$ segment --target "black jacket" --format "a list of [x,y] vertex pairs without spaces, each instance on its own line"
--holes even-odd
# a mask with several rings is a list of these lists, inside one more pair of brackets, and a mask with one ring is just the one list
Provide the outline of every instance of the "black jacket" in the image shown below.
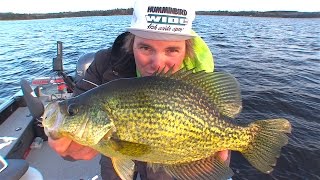
[[133,54],[126,53],[122,47],[126,35],[128,35],[128,32],[125,32],[117,37],[112,47],[108,49],[103,49],[97,52],[94,57],[94,60],[86,71],[84,79],[78,82],[74,91],[73,95],[77,95],[82,93],[97,86],[110,81],[118,78],[131,77],[136,77],[136,69],[135,62]]
[[[92,63],[87,70],[83,79],[77,83],[73,95],[77,95],[102,84],[118,78],[131,77],[136,77],[136,69],[135,62],[133,54],[127,53],[122,47],[128,32],[125,32],[117,37],[113,44],[112,48],[106,49],[101,50],[96,53],[94,59]],[[142,162],[136,162],[136,166],[140,176],[141,180],[173,180],[170,176],[163,171],[157,171],[155,174],[150,167],[148,169],[146,163]],[[107,156],[102,156],[100,161],[101,169],[101,175],[103,179],[112,180],[120,180],[113,168],[111,160]]]

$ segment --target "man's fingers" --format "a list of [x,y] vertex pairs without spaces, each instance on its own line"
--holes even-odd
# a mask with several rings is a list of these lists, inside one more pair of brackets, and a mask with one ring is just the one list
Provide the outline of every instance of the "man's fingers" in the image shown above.
[[93,159],[98,153],[97,151],[93,149],[88,147],[85,147],[80,150],[76,152],[71,153],[70,156],[74,158],[74,159],[89,160]]
[[48,142],[49,146],[53,149],[60,155],[64,157],[64,159],[71,161],[76,160],[89,160],[95,157],[98,153],[97,151],[93,149],[79,144],[66,137],[62,137],[62,138],[54,140],[50,138],[48,138]]
[[227,161],[229,158],[229,150],[223,150],[225,151],[220,151],[216,153],[217,158],[218,157],[223,161]]
[[51,148],[55,150],[58,154],[61,154],[68,150],[69,147],[72,142],[72,140],[68,138],[63,137],[59,139],[54,140],[49,137],[48,139],[48,143]]

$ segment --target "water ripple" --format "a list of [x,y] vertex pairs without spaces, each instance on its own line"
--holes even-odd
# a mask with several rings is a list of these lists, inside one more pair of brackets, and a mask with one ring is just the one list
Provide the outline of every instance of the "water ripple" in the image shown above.
[[[286,118],[292,123],[293,129],[288,145],[284,147],[275,169],[270,175],[262,174],[255,169],[237,152],[232,153],[231,167],[235,170],[234,179],[320,179],[320,142],[320,121],[319,117],[320,101],[320,19],[295,19],[207,16],[197,16],[194,26],[195,31],[205,40],[212,51],[215,59],[215,70],[220,71],[226,71],[234,75],[240,83],[243,99],[243,111],[237,119],[238,123],[248,123],[259,119]],[[64,59],[64,66],[68,72],[73,73],[77,59],[82,55],[89,52],[94,52],[102,48],[111,46],[113,41],[119,33],[123,32],[130,21],[130,16],[111,16],[107,17],[90,17],[51,19],[22,21],[0,21],[0,65],[1,69],[0,90],[0,103],[18,91],[20,78],[31,79],[35,77],[51,75],[52,60],[56,55],[56,41],[63,41]]]

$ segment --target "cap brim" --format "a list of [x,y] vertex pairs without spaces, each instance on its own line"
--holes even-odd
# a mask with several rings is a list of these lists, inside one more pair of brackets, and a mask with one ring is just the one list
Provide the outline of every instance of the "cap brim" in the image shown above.
[[170,41],[179,41],[191,39],[191,38],[196,37],[196,34],[192,35],[188,34],[184,34],[178,35],[174,33],[167,32],[163,32],[155,31],[157,32],[150,30],[143,30],[136,28],[127,28],[127,32],[128,31],[133,34],[140,37],[147,39],[157,40]]

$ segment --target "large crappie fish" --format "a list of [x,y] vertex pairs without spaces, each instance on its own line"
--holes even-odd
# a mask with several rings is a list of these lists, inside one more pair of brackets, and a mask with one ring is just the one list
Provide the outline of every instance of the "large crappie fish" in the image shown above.
[[271,172],[282,147],[289,141],[286,133],[291,133],[291,125],[287,119],[273,119],[256,121],[247,125],[238,125],[233,119],[240,113],[242,106],[239,86],[235,78],[226,73],[218,72],[209,73],[203,72],[192,73],[192,71],[182,70],[175,73],[159,73],[154,76],[136,78],[120,79],[109,82],[80,95],[58,103],[53,103],[48,106],[42,123],[47,134],[53,138],[66,136],[83,145],[92,147],[112,159],[113,165],[116,171],[122,179],[132,179],[134,168],[133,160],[144,161],[155,170],[162,168],[176,179],[227,179],[233,175],[232,170],[218,158],[213,155],[217,152],[224,150],[232,150],[241,152],[248,161],[259,170],[265,173]]

